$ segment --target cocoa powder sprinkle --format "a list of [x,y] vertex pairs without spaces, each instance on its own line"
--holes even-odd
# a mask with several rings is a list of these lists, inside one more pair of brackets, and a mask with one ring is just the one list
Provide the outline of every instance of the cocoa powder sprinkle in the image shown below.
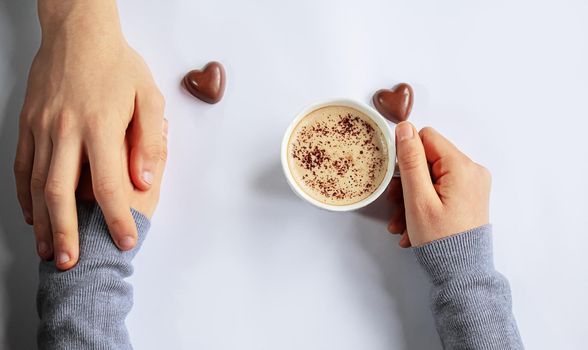
[[312,196],[324,202],[331,204],[347,204],[359,201],[368,196],[379,186],[385,174],[388,160],[387,148],[381,131],[371,119],[362,113],[352,108],[340,106],[328,106],[312,112],[303,119],[296,128],[291,138],[289,147],[290,161],[290,167],[297,182]]

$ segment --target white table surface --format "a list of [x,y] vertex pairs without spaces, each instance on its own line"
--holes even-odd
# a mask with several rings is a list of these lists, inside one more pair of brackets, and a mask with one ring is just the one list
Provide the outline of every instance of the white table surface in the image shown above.
[[[340,96],[367,102],[374,91],[406,80],[415,88],[415,103],[411,119],[417,126],[433,125],[494,174],[490,216],[495,228],[495,259],[498,269],[510,279],[518,325],[528,349],[584,349],[588,340],[588,277],[586,255],[588,244],[588,147],[586,143],[588,110],[588,3],[584,1],[315,1],[150,1],[120,1],[122,23],[129,42],[144,56],[167,99],[167,117],[170,121],[170,156],[161,200],[149,237],[134,265],[135,306],[127,322],[136,349],[441,349],[428,306],[429,285],[409,251],[397,247],[398,237],[386,234],[386,206],[382,201],[358,213],[336,214],[319,210],[299,200],[287,187],[279,166],[279,147],[284,129],[299,109],[321,98]],[[23,224],[15,197],[11,166],[16,137],[17,116],[23,99],[27,70],[39,41],[34,2],[0,0],[0,281],[0,349],[34,348],[36,265],[31,229]],[[228,82],[225,98],[213,107],[197,101],[179,87],[183,73],[216,59],[226,66]]]

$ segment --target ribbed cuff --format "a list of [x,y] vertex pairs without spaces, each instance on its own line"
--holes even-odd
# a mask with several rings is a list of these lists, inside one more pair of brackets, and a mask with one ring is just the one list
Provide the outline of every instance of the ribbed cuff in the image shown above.
[[451,236],[437,240],[420,247],[413,248],[417,260],[434,283],[443,281],[455,275],[461,275],[486,271],[493,268],[492,245],[492,226],[488,224]]
[[66,271],[59,271],[53,261],[41,261],[39,269],[39,287],[37,297],[37,307],[40,319],[38,334],[39,349],[132,349],[124,323],[125,318],[133,305],[132,286],[124,280],[133,273],[132,260],[139,250],[150,226],[149,221],[143,214],[131,209],[138,231],[138,241],[136,246],[128,251],[120,251],[112,240],[102,212],[97,204],[78,204],[78,211],[80,256],[77,265]]
[[134,209],[130,209],[136,225],[138,234],[138,238],[137,245],[131,250],[123,252],[119,251],[109,232],[106,221],[100,208],[95,202],[90,204],[78,204],[77,208],[78,212],[78,216],[80,240],[80,258],[102,255],[109,252],[110,253],[128,255],[132,258],[140,248],[146,236],[150,226],[150,220],[144,215]]

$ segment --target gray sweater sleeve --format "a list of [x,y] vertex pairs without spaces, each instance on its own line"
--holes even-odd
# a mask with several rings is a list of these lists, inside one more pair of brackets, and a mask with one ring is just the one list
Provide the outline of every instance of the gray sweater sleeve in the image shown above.
[[78,212],[80,243],[80,256],[78,264],[74,268],[63,272],[56,269],[53,262],[41,262],[39,272],[39,287],[37,297],[37,308],[40,319],[37,338],[39,349],[132,349],[124,321],[132,306],[132,286],[123,280],[133,273],[131,262],[144,240],[149,227],[149,220],[137,211],[131,210],[138,229],[139,238],[137,246],[132,251],[122,252],[117,248],[111,238],[100,208],[94,204],[89,206],[78,205]]
[[432,281],[431,304],[438,332],[445,349],[524,349],[511,308],[511,294],[509,284],[506,278],[496,271],[493,264],[491,226],[486,225],[459,234],[435,241],[421,247],[413,248],[418,261]]

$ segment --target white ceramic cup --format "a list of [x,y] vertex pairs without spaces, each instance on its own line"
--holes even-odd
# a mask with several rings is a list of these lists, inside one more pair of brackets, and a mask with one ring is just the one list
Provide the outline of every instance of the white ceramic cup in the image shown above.
[[[352,211],[366,206],[371,203],[381,195],[386,189],[393,176],[396,161],[395,142],[394,133],[388,121],[383,117],[373,108],[365,104],[348,99],[341,98],[330,99],[315,103],[303,109],[290,124],[284,136],[281,147],[281,162],[284,173],[289,185],[296,194],[303,199],[320,208],[332,211]],[[380,129],[384,137],[388,150],[389,158],[385,175],[381,183],[378,187],[372,194],[360,201],[346,205],[334,205],[324,203],[312,197],[303,190],[298,184],[290,172],[288,158],[288,148],[292,133],[301,120],[313,111],[327,106],[343,106],[353,108],[363,113],[374,121],[374,122]]]

